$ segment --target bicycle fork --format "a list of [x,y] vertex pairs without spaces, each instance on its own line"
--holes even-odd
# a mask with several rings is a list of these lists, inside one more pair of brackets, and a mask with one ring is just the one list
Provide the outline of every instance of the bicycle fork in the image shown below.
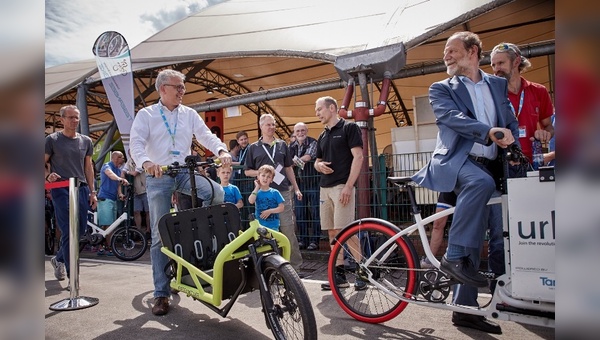
[[[254,268],[255,274],[258,280],[258,284],[262,303],[264,311],[266,324],[269,329],[271,328],[271,324],[267,319],[275,313],[275,307],[272,296],[269,292],[269,284],[266,279],[263,270],[263,265],[265,261],[270,261],[281,262],[273,258],[269,258],[274,255],[278,255],[278,250],[277,241],[274,239],[266,237],[268,232],[265,227],[259,227],[256,232],[260,235],[258,240],[248,246],[251,258],[254,264]],[[269,245],[273,251],[265,253],[258,253],[256,248],[264,245]],[[283,265],[284,262],[278,263]]]

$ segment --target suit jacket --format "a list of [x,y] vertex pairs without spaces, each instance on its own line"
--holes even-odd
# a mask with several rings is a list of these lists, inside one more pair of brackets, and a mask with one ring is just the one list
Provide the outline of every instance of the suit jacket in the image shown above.
[[[415,182],[424,187],[440,192],[452,192],[456,184],[458,172],[467,159],[470,151],[475,143],[489,145],[493,142],[488,137],[488,132],[492,127],[477,120],[473,104],[467,88],[458,77],[454,77],[432,84],[429,90],[429,98],[433,108],[439,130],[435,149],[430,162],[416,174],[412,177]],[[487,74],[481,72],[489,86],[496,110],[497,126],[511,129],[513,136],[518,136],[518,123],[512,111],[508,97],[507,83],[506,79]],[[519,143],[517,137],[515,142]]]

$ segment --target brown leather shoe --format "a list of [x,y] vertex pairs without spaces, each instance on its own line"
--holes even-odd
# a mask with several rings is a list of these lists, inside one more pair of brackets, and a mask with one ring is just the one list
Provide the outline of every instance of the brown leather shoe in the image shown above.
[[167,297],[156,297],[154,301],[154,305],[152,309],[153,314],[158,316],[167,314],[169,310],[169,301]]

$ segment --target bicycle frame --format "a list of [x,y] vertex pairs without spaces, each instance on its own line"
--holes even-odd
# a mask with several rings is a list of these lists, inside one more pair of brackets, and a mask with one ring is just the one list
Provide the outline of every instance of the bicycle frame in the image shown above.
[[130,222],[130,215],[128,211],[133,205],[133,188],[130,184],[130,188],[128,188],[127,193],[125,200],[125,204],[123,213],[112,223],[105,230],[98,226],[98,221],[97,212],[88,211],[88,216],[90,215],[94,216],[91,222],[88,217],[87,226],[91,228],[93,232],[88,235],[100,234],[104,239],[106,236],[114,231],[125,221],[127,226],[131,227]]
[[[425,228],[426,225],[435,221],[442,217],[451,215],[455,212],[455,207],[452,207],[429,216],[424,219],[418,214],[414,215],[416,222],[412,225],[404,229],[399,233],[387,241],[378,248],[365,263],[367,266],[373,262],[382,251],[386,247],[393,243],[399,238],[406,235],[407,236],[417,231],[424,250],[427,257],[434,267],[439,268],[440,262],[435,257],[431,251],[428,240]],[[498,204],[502,203],[502,197],[493,197],[488,203],[488,205]],[[391,253],[389,252],[383,256],[384,260]]]
[[[252,256],[248,246],[244,247],[248,242],[256,242],[262,238],[276,241],[276,247],[281,248],[283,258],[288,262],[291,254],[291,247],[288,239],[282,233],[261,227],[257,220],[252,220],[247,230],[242,232],[218,253],[212,271],[212,275],[198,268],[163,246],[160,250],[177,264],[177,274],[174,281],[171,281],[171,288],[178,290],[202,302],[221,316],[225,317],[250,278],[242,276],[242,281],[235,294],[224,308],[219,309],[223,299],[223,283],[226,278],[224,268],[227,261],[239,261]],[[276,251],[272,244],[262,244],[254,250],[260,257]],[[194,283],[193,287],[182,282],[182,276],[183,268],[187,269]],[[211,287],[212,293],[208,292],[205,286]],[[242,270],[242,274],[246,272]]]
[[97,225],[97,212],[88,211],[88,215],[90,214],[94,216],[94,222],[87,220],[87,225],[92,229],[92,233],[90,235],[97,234],[101,234],[105,239],[107,235],[114,231],[120,226],[123,221],[127,221],[129,219],[129,215],[126,211],[121,214],[106,230],[103,229]]

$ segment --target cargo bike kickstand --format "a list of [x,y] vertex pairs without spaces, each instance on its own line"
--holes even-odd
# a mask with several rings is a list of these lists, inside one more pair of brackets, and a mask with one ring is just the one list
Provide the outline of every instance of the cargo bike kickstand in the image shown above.
[[[261,303],[267,326],[272,332],[276,339],[317,339],[317,329],[314,313],[307,293],[302,282],[289,262],[291,249],[289,241],[283,234],[264,227],[251,215],[249,229],[242,230],[239,210],[234,204],[228,203],[209,205],[197,208],[196,191],[196,181],[209,179],[196,173],[196,168],[216,167],[219,162],[211,160],[200,162],[198,157],[188,156],[182,165],[176,163],[162,167],[164,173],[171,176],[177,176],[185,170],[189,175],[194,208],[166,214],[159,220],[158,226],[162,244],[161,251],[169,257],[170,261],[165,270],[172,279],[170,284],[171,288],[187,295],[200,302],[223,317],[227,316],[239,295],[256,290],[260,292]],[[222,308],[223,299],[230,299]]]

